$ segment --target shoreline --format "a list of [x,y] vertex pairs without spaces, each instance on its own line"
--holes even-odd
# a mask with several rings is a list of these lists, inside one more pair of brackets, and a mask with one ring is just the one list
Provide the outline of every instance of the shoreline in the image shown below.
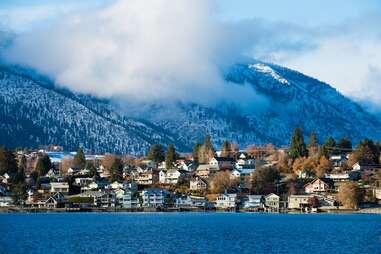
[[0,207],[0,214],[19,213],[188,213],[192,212],[199,213],[241,213],[264,214],[372,214],[381,215],[381,208],[369,208],[356,210],[356,209],[323,210],[316,212],[309,212],[309,213],[293,210],[282,212],[267,212],[257,211],[241,210],[207,209],[181,208],[168,208],[162,209],[156,208],[140,208],[136,209],[120,208],[53,208],[49,209],[45,208],[29,208],[7,207]]

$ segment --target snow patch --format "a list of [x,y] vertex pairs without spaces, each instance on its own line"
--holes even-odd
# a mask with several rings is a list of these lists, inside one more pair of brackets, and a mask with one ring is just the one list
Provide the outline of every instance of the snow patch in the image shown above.
[[270,67],[266,65],[259,63],[257,64],[251,64],[248,66],[250,69],[254,69],[259,72],[270,75],[271,76],[276,80],[283,84],[285,84],[289,85],[289,82],[284,78],[277,73]]

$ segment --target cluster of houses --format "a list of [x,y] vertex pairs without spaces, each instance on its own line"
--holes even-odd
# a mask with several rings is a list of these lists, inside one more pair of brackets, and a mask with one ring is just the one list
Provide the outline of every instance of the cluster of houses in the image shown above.
[[[254,173],[259,163],[264,167],[274,165],[273,161],[259,161],[242,152],[236,158],[214,157],[210,159],[209,163],[196,165],[192,160],[179,159],[172,168],[166,168],[164,161],[158,165],[150,160],[142,160],[140,165],[132,168],[130,166],[123,169],[123,181],[117,181],[111,182],[107,170],[99,163],[97,169],[98,173],[97,177],[89,177],[86,169],[74,169],[70,168],[67,172],[72,180],[69,182],[67,177],[62,176],[58,169],[60,160],[52,156],[52,160],[56,167],[52,168],[44,177],[40,177],[39,186],[29,184],[34,187],[27,189],[27,197],[22,206],[30,208],[43,209],[71,208],[86,209],[117,209],[140,210],[176,209],[208,210],[212,209],[221,210],[234,210],[280,212],[285,212],[295,210],[309,211],[329,209],[337,209],[339,205],[336,201],[336,193],[342,183],[358,179],[364,171],[374,169],[377,165],[363,165],[357,162],[350,171],[326,174],[323,178],[312,178],[304,174],[299,174],[299,178],[304,179],[306,183],[303,187],[303,192],[295,195],[288,195],[284,193],[272,193],[264,195],[250,195],[240,191],[244,178]],[[229,172],[231,178],[242,182],[234,193],[225,192],[212,195],[208,193],[209,181],[212,176],[221,171]],[[9,175],[5,174],[0,177],[0,207],[14,205],[9,190]],[[340,168],[346,157],[341,156],[331,157],[332,166]],[[381,191],[377,187],[374,191],[377,199],[381,199]],[[187,191],[178,191],[177,186],[185,186]],[[92,156],[90,160],[101,159],[102,157]],[[31,177],[27,177],[26,181],[32,181]]]

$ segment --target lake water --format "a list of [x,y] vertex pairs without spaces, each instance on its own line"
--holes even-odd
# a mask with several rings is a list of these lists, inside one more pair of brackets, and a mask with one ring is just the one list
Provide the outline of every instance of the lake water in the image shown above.
[[241,213],[47,213],[45,214],[0,214],[0,253],[20,253],[24,254],[45,253],[51,254],[62,253],[209,253],[290,253],[297,254],[301,253],[370,254],[381,254],[381,216],[375,215],[322,215],[318,214],[306,215],[251,214]]

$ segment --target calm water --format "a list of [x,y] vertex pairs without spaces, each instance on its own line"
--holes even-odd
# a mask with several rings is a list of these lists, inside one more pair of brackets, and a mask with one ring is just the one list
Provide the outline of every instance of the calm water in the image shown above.
[[139,214],[121,213],[53,213],[49,214],[0,214],[0,253],[53,253],[194,253],[326,253],[344,254],[351,253],[362,253],[377,254],[381,253],[381,216],[373,215],[277,215],[222,213],[143,213]]

